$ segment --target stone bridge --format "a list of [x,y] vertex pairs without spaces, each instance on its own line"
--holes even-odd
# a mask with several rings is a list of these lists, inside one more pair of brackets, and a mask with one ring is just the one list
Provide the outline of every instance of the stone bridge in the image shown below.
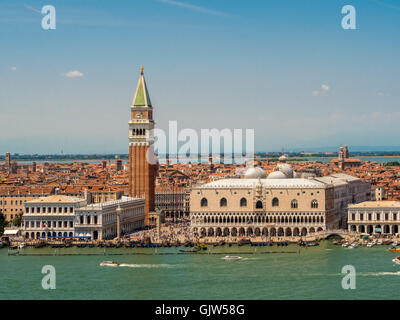
[[317,236],[323,238],[329,238],[334,236],[338,236],[342,238],[346,237],[347,236],[356,236],[360,234],[356,232],[351,232],[347,230],[341,229],[333,229],[331,230],[325,230],[314,233],[313,236]]

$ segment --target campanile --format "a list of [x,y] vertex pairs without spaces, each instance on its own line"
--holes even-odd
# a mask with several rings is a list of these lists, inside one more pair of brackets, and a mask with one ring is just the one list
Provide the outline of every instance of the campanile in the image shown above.
[[146,213],[145,223],[149,224],[149,212],[154,211],[155,207],[155,183],[157,168],[157,162],[154,156],[154,140],[153,131],[154,127],[153,110],[145,80],[142,65],[140,76],[131,107],[131,119],[129,122],[129,195],[132,197],[138,197],[145,198],[145,215]]

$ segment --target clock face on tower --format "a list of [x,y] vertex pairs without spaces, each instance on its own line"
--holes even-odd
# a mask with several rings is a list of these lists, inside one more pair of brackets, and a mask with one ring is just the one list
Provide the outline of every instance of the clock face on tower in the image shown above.
[[136,118],[138,119],[142,119],[143,117],[142,113],[140,112],[136,114]]

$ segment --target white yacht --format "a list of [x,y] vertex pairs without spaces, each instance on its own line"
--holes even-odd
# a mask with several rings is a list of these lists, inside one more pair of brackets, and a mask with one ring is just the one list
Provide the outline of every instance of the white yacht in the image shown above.
[[239,256],[226,256],[221,259],[226,260],[232,261],[239,260],[240,260],[243,258]]
[[120,264],[118,262],[112,261],[104,261],[100,263],[100,266],[118,267]]

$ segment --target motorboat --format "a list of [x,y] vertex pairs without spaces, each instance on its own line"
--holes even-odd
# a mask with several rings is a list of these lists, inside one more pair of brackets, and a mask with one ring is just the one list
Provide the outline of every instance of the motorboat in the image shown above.
[[120,264],[118,262],[112,261],[104,261],[100,263],[100,266],[118,267]]
[[390,252],[400,252],[400,248],[393,247],[387,250]]
[[374,242],[370,242],[368,243],[367,243],[366,247],[370,248],[376,246],[376,243]]
[[400,265],[400,256],[398,256],[393,259],[392,260],[393,262]]
[[349,243],[343,243],[342,246],[343,247],[347,248],[349,245]]
[[310,242],[312,243],[308,242],[304,245],[307,247],[310,247],[319,246],[319,243],[317,242]]
[[230,261],[235,261],[243,259],[242,257],[238,256],[226,256],[221,259],[225,260]]
[[350,244],[348,248],[354,249],[352,248],[356,248],[360,245],[357,243],[353,243],[351,244]]

